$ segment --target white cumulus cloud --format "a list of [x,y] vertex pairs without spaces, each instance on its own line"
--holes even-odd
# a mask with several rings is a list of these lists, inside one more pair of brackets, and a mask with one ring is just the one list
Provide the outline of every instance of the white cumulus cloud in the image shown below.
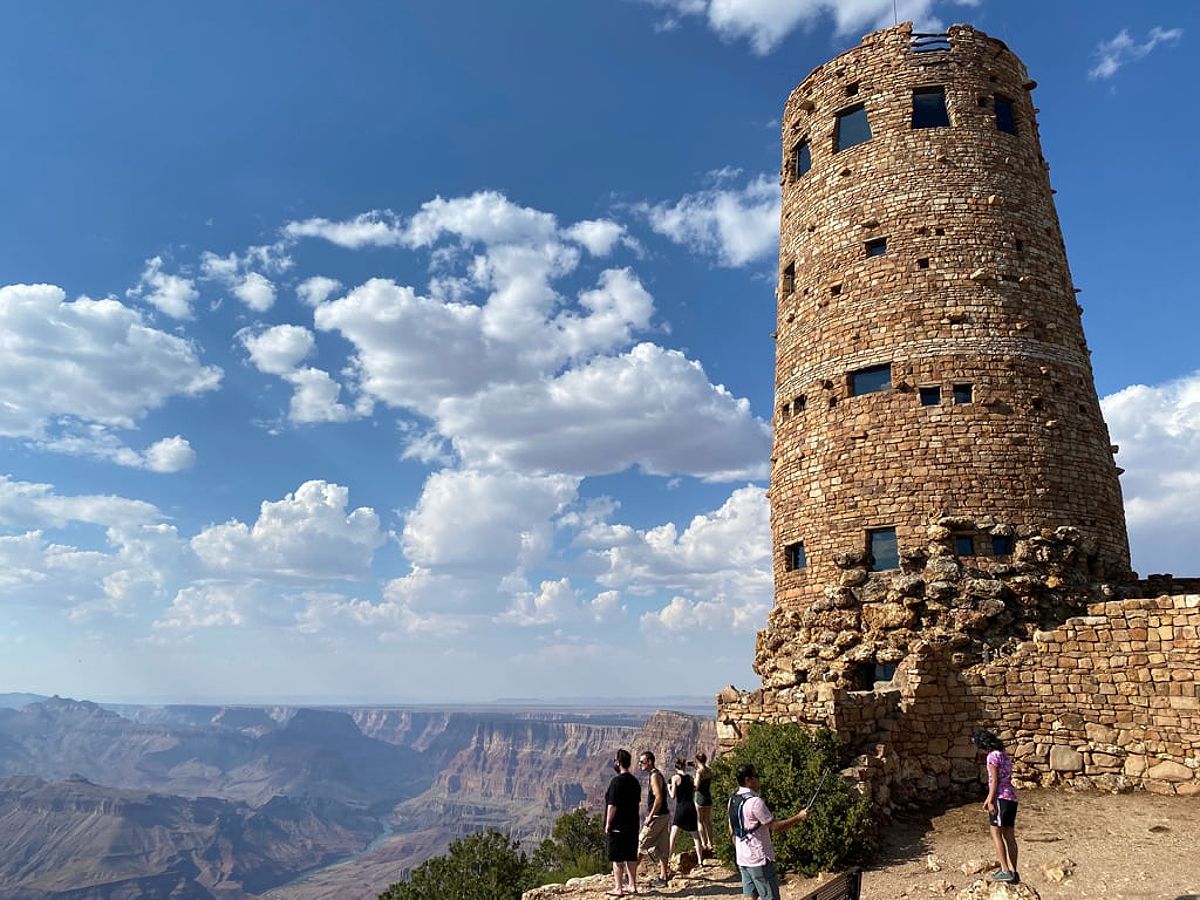
[[218,387],[222,370],[201,364],[195,347],[189,341],[150,327],[138,312],[113,299],[67,301],[63,290],[53,285],[9,285],[0,288],[0,436],[45,439],[52,424],[65,417],[110,428],[132,428],[150,411],[162,406],[173,397],[198,395]]
[[1127,29],[1123,29],[1110,40],[1101,42],[1096,48],[1093,54],[1097,60],[1095,66],[1089,70],[1089,77],[1094,80],[1110,79],[1124,65],[1144,58],[1161,44],[1174,44],[1179,42],[1183,35],[1183,30],[1179,28],[1165,29],[1156,25],[1148,33],[1145,40],[1139,42],[1130,35]]
[[[648,0],[651,4],[668,11],[669,18],[657,25],[659,31],[671,31],[678,25],[677,15],[703,17],[712,31],[725,40],[747,39],[756,54],[765,55],[771,52],[797,27],[811,27],[827,17],[833,19],[836,32],[844,36],[891,25],[896,21],[913,21],[917,31],[939,30],[943,23],[932,13],[937,0],[801,0]],[[976,5],[977,0],[957,0],[957,5]]]
[[177,319],[187,319],[192,317],[191,305],[199,296],[192,280],[178,275],[167,274],[162,271],[163,260],[159,255],[145,261],[146,267],[140,277],[139,284],[125,293],[128,298],[142,300],[158,309],[167,315]]
[[348,511],[349,490],[343,486],[315,480],[307,482],[279,501],[263,501],[257,521],[250,526],[237,520],[207,528],[191,539],[191,548],[212,573],[270,576],[289,578],[362,578],[368,576],[374,552],[387,540],[376,513],[367,506]]
[[1121,479],[1134,566],[1140,573],[1171,572],[1181,575],[1197,575],[1193,535],[1200,524],[1200,371],[1159,386],[1133,385],[1102,399],[1102,406],[1113,443],[1120,447],[1117,462],[1126,470]]
[[696,252],[715,257],[721,265],[735,267],[772,257],[777,251],[780,214],[780,193],[777,180],[763,174],[739,188],[719,185],[684,197],[673,203],[663,203],[641,207],[652,228],[672,241]]

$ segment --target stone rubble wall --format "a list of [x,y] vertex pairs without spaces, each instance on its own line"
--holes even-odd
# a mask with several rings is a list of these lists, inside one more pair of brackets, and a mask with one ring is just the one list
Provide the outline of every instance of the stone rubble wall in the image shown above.
[[844,774],[864,784],[884,811],[901,802],[935,795],[943,797],[978,794],[982,764],[968,738],[978,727],[998,733],[1014,757],[1017,783],[1122,790],[1141,788],[1161,794],[1200,795],[1200,594],[1098,601],[1057,628],[1037,631],[1006,655],[962,668],[962,655],[949,640],[918,641],[890,684],[858,693],[830,682],[744,692],[728,689],[718,697],[718,736],[724,749],[735,745],[755,721],[791,721],[834,730],[851,750],[851,765]]

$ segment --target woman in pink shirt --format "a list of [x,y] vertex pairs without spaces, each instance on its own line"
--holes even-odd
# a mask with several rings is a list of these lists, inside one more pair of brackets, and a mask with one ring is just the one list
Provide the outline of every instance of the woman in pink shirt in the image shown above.
[[990,731],[978,731],[972,738],[972,743],[980,750],[987,753],[986,760],[989,790],[983,807],[987,813],[992,837],[1000,869],[992,877],[992,881],[1019,883],[1020,879],[1017,869],[1018,852],[1014,833],[1018,802],[1012,783],[1012,762],[1001,741]]

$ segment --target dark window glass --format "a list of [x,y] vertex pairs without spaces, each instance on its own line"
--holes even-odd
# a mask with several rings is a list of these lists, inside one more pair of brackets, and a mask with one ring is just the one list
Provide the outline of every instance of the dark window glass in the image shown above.
[[887,391],[891,389],[890,371],[890,363],[879,366],[875,366],[856,371],[851,374],[850,392],[852,396],[876,392]]
[[887,249],[887,238],[878,238],[865,242],[866,256],[871,257],[880,256],[885,254]]
[[794,400],[793,404],[795,412],[798,413],[803,412],[806,408],[807,401],[806,399],[806,395],[799,395]]
[[957,535],[954,539],[956,554],[960,556],[973,556],[975,553],[973,536],[969,535]]
[[872,136],[864,105],[860,104],[842,111],[837,114],[835,137],[835,152],[849,148],[870,140]]
[[992,536],[992,551],[994,555],[999,556],[1011,555],[1013,551],[1013,538],[1008,536]]
[[897,663],[876,663],[874,667],[874,682],[892,682],[897,668]]
[[953,385],[953,400],[955,404],[967,404],[972,402],[973,393],[971,384],[957,384]]
[[790,263],[783,271],[781,284],[782,292],[785,296],[793,293],[795,285],[795,263]]
[[913,129],[924,128],[949,127],[950,123],[945,100],[944,88],[940,87],[913,90],[912,125]]
[[998,130],[1012,134],[1017,134],[1017,126],[1014,114],[1013,101],[998,95],[994,99],[996,122]]
[[895,528],[890,528],[868,530],[869,562],[872,571],[881,571],[899,568],[898,549]]
[[806,557],[803,542],[795,542],[785,547],[785,568],[790,571],[798,570],[806,568]]
[[807,141],[801,141],[795,146],[793,151],[794,169],[794,177],[802,177],[811,167],[811,152]]
[[920,401],[922,406],[936,406],[941,404],[941,386],[927,386],[919,388]]

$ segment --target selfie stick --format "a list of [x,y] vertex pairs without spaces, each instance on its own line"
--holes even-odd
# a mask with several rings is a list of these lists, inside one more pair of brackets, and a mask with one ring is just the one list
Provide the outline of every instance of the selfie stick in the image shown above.
[[826,769],[821,778],[816,789],[809,801],[804,808],[805,812],[809,810],[818,797],[832,769]]

